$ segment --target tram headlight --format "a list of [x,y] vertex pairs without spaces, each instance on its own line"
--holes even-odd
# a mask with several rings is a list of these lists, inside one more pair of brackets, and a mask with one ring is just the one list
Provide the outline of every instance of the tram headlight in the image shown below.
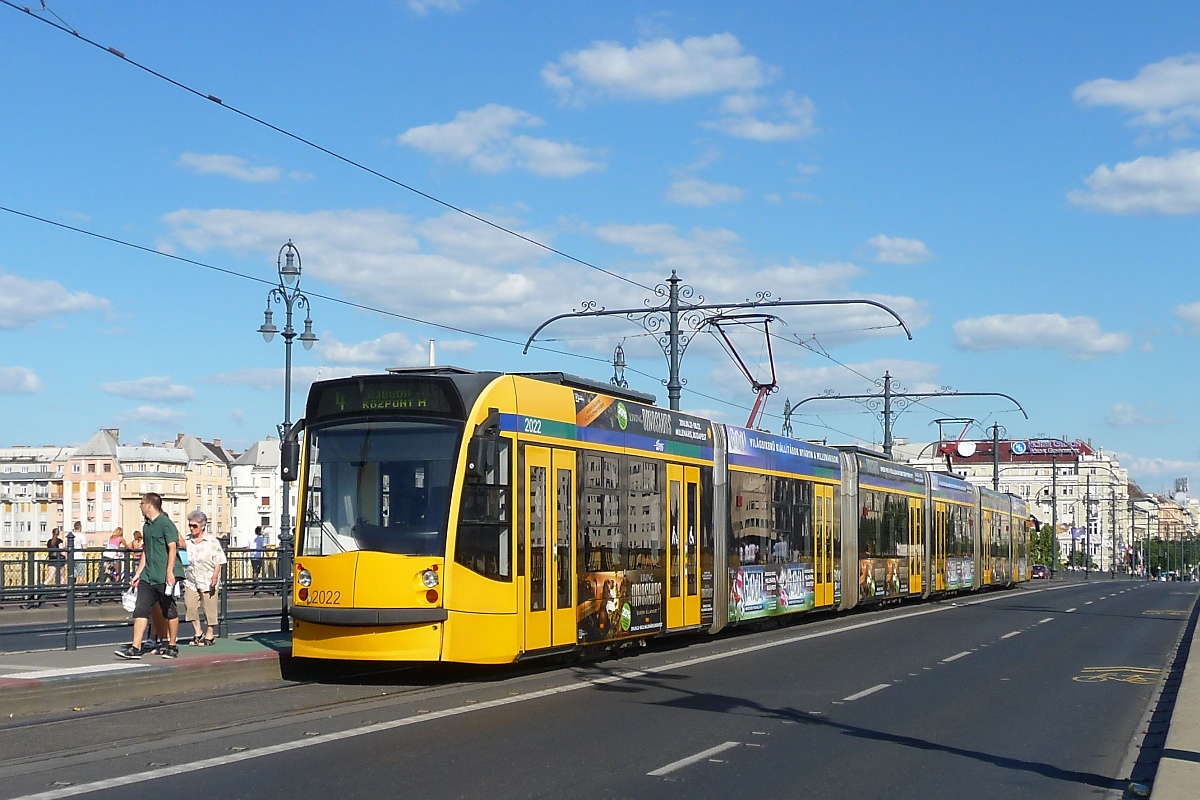
[[427,569],[422,573],[421,578],[422,584],[430,590],[439,585],[439,577],[437,572],[432,569]]
[[312,580],[312,575],[307,569],[300,569],[297,574],[297,583],[302,587],[307,587],[311,586]]

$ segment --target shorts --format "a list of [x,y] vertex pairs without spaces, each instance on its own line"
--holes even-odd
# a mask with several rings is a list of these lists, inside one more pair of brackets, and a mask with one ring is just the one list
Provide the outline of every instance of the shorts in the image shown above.
[[165,584],[150,584],[144,581],[139,581],[137,589],[137,599],[133,615],[134,619],[149,619],[152,606],[157,603],[160,607],[166,620],[177,619],[176,598],[167,593],[167,588]]
[[208,625],[215,626],[218,620],[218,594],[216,590],[202,592],[185,585],[185,590],[186,621],[200,622],[200,612],[203,611],[204,618]]

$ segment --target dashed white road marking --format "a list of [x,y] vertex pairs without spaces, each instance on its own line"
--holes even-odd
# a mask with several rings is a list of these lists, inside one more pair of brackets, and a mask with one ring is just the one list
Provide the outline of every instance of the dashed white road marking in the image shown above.
[[843,698],[843,702],[851,702],[865,697],[882,690],[890,687],[891,684],[883,683],[864,690]]
[[949,663],[969,655],[972,653],[969,651],[964,651],[943,659],[941,663]]
[[1078,608],[1073,607],[1072,608],[1066,609],[1064,613],[1071,613],[1075,612]]
[[671,763],[650,772],[646,775],[657,777],[668,774],[731,749],[740,745],[740,742],[729,741]]
[[1037,624],[1044,624],[1054,620],[1053,616],[1048,618],[1045,618],[1039,621]]
[[1013,631],[1006,634],[1000,637],[1002,640],[1011,638],[1021,634],[1023,632],[1018,630],[1019,631]]
[[1084,605],[1088,605],[1093,604],[1094,601],[1085,601]]

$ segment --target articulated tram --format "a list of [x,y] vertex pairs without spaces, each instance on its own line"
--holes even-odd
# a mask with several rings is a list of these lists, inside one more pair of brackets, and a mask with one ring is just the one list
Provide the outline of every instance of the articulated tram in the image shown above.
[[1029,514],[1022,499],[974,487],[951,475],[924,472],[857,448],[834,448],[723,424],[654,406],[651,396],[559,373],[507,374],[429,367],[313,383],[307,402],[302,449],[284,445],[285,463],[301,449],[293,595],[293,655],[313,658],[493,663],[614,645],[677,632],[711,632],[773,616],[875,605],[1028,581]]

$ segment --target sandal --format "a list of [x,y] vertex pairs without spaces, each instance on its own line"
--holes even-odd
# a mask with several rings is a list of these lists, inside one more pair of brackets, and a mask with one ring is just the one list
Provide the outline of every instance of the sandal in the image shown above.
[[202,646],[213,646],[215,643],[215,637],[210,638],[205,638],[201,640]]
[[201,636],[195,636],[190,640],[189,645],[195,647],[203,646],[206,642]]

